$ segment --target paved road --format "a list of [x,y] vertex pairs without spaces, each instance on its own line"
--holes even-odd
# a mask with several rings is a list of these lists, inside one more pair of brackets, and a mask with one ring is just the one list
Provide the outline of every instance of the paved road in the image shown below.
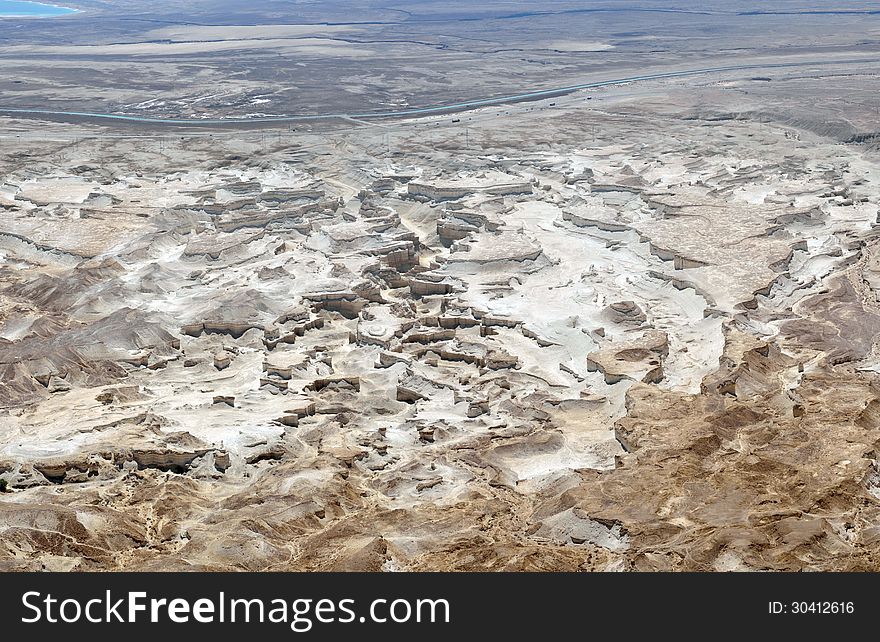
[[207,119],[188,119],[144,117],[106,113],[36,109],[17,109],[0,107],[0,113],[38,116],[42,115],[71,117],[173,126],[211,126],[237,124],[284,123],[300,121],[312,121],[342,119],[351,120],[382,119],[422,115],[435,113],[463,111],[485,106],[498,105],[561,95],[580,90],[659,79],[683,77],[737,71],[880,62],[877,58],[830,61],[824,60],[742,65],[702,68],[642,75],[586,83],[522,93],[449,104],[381,112],[351,113],[333,113],[247,118]]

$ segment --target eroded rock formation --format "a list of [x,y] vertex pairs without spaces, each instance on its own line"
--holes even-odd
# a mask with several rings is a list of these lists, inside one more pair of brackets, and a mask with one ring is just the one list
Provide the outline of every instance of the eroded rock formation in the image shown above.
[[[1,569],[688,570],[877,569],[880,510],[878,336],[880,321],[877,214],[880,191],[876,150],[759,120],[716,121],[670,89],[636,113],[626,99],[595,111],[574,103],[535,127],[536,111],[472,126],[467,150],[415,121],[398,125],[396,149],[379,151],[353,133],[299,134],[264,147],[237,133],[133,153],[126,139],[87,139],[60,165],[13,147],[0,160],[0,471],[11,491],[0,496]],[[100,166],[76,155],[101,156]]]

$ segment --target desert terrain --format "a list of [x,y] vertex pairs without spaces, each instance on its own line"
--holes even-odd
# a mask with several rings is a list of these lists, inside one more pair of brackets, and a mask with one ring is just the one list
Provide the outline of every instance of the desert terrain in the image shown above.
[[[246,15],[226,6],[207,17],[160,5],[148,20],[124,3],[70,2],[81,13],[19,26],[0,19],[0,475],[0,570],[310,570],[423,571],[876,570],[880,559],[880,236],[880,153],[877,106],[880,17],[859,3],[780,2],[776,12],[711,3],[700,13],[646,1],[624,18],[600,3],[490,3],[479,13],[462,3],[408,2],[396,9],[355,2],[345,13],[314,2],[287,13],[259,3]],[[371,114],[699,68],[700,74],[646,78],[471,108],[372,118]],[[116,121],[74,112],[207,121],[204,125]],[[76,28],[87,18],[106,25],[98,36]],[[294,115],[313,118],[273,123],[262,118]],[[123,6],[133,17],[103,16]]]

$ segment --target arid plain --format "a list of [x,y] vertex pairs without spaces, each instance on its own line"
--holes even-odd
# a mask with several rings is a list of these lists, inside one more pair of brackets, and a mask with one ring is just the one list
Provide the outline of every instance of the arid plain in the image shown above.
[[[109,3],[82,3],[78,17],[0,23],[0,475],[0,570],[875,570],[880,562],[880,273],[879,16],[860,3],[773,3],[790,12],[733,14],[720,2],[694,13],[660,3],[607,3],[487,3],[480,13],[462,3],[403,3],[394,10],[357,2],[343,15],[314,2],[285,12],[260,2],[246,15],[215,2],[213,14],[161,14],[138,21],[105,16]],[[86,112],[207,122],[192,126],[1,110]],[[381,118],[371,113],[451,104],[495,97],[500,104]],[[632,80],[523,100],[500,100],[505,96],[615,79]],[[90,15],[107,28],[97,37],[74,28]],[[287,115],[316,117],[275,123],[259,119]]]

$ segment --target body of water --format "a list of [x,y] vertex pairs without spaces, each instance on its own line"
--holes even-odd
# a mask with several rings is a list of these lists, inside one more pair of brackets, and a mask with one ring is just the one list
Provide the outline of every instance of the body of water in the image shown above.
[[0,0],[0,18],[5,17],[51,17],[65,15],[76,12],[75,9],[49,4],[19,0]]

